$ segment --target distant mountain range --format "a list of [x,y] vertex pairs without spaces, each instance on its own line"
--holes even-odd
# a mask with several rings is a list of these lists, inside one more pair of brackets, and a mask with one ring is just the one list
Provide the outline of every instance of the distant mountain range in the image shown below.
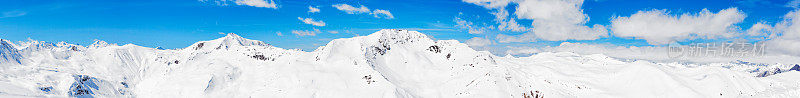
[[757,64],[745,62],[693,63],[655,62],[643,60],[622,60],[601,54],[584,55],[567,52],[550,52],[538,53],[528,57],[497,56],[485,51],[477,51],[455,40],[434,40],[416,31],[385,29],[369,35],[333,40],[311,52],[274,47],[261,41],[247,39],[231,33],[219,39],[197,42],[183,49],[161,49],[138,46],[130,44],[121,46],[100,41],[88,46],[83,46],[66,43],[53,43],[34,41],[15,44],[7,40],[0,41],[0,97],[222,97],[255,97],[259,98],[312,97],[329,98],[333,97],[352,98],[407,97],[464,97],[499,98],[518,97],[531,98],[554,97],[670,97],[675,98],[698,97],[800,97],[800,67],[796,64]]

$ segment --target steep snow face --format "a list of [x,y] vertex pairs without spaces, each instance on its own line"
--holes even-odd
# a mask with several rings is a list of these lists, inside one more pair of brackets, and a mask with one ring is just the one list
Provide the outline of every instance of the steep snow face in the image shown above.
[[22,63],[20,53],[19,55],[18,51],[11,42],[7,41],[9,40],[0,39],[0,64],[11,64],[15,63],[17,64]]
[[369,35],[350,38],[336,39],[311,52],[277,48],[260,41],[246,39],[234,34],[208,41],[201,41],[183,49],[167,50],[128,45],[120,46],[99,41],[87,47],[63,43],[54,44],[36,41],[28,42],[18,46],[6,41],[0,41],[0,50],[5,61],[0,62],[0,96],[29,97],[47,96],[52,97],[205,97],[363,97],[371,98],[380,97],[549,97],[800,97],[800,74],[794,64],[754,64],[743,62],[729,62],[702,64],[665,63],[631,60],[620,60],[600,54],[582,55],[567,52],[551,53],[540,53],[529,57],[495,56],[485,51],[476,51],[455,40],[432,40],[420,32],[404,30],[384,29]]

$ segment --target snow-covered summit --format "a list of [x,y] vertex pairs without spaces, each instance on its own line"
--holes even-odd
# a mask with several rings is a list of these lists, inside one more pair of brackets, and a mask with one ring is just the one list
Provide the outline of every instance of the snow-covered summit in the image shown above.
[[104,41],[95,39],[94,42],[88,47],[94,48],[98,48],[110,46],[116,46],[116,44],[110,44]]
[[201,41],[196,43],[189,47],[183,49],[188,50],[198,50],[217,49],[227,49],[231,47],[250,46],[269,46],[269,44],[267,44],[261,41],[248,39],[244,38],[233,33],[228,33],[226,36],[216,39],[208,41]]

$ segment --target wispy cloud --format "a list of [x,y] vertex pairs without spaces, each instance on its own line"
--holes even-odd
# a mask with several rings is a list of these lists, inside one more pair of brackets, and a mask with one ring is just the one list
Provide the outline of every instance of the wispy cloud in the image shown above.
[[490,45],[492,44],[492,41],[488,39],[484,38],[476,37],[472,37],[474,38],[468,39],[469,40],[465,41],[465,45],[466,44],[470,46],[479,47]]
[[292,33],[302,37],[303,36],[314,36],[319,33],[321,33],[321,31],[320,30],[315,28],[316,29],[310,30],[293,30],[291,31]]
[[308,12],[311,13],[315,13],[320,12],[320,9],[316,8],[312,6],[309,6],[308,9],[309,9]]
[[455,28],[456,27],[463,30],[465,29],[470,34],[482,34],[493,28],[490,27],[492,26],[486,27],[482,27],[474,25],[472,22],[464,20],[458,17],[455,17],[453,21],[456,22]]
[[385,10],[383,10],[375,9],[371,14],[375,15],[373,16],[377,18],[383,17],[387,19],[393,19],[394,17],[389,11]]
[[235,3],[237,5],[243,5],[255,7],[268,8],[276,9],[278,8],[276,2],[275,2],[272,0],[199,0],[197,1],[204,2],[209,2],[209,1],[221,6],[226,6],[231,2]]
[[310,24],[316,26],[325,26],[326,24],[322,21],[315,21],[311,18],[304,18],[298,17],[298,19],[306,24]]
[[340,33],[337,31],[328,31],[329,33],[334,34]]
[[346,4],[334,4],[333,7],[337,9],[345,12],[349,14],[364,14],[364,13],[372,15],[377,18],[381,18],[382,17],[386,19],[393,19],[394,17],[388,10],[376,9],[372,11],[370,11],[370,9],[362,5],[358,5],[361,7],[356,7]]
[[367,13],[371,11],[366,7],[362,5],[359,5],[361,6],[357,8],[347,4],[334,4],[336,5],[331,5],[334,7],[339,10],[344,11],[349,14],[356,14]]
[[800,5],[800,0],[793,0],[789,2],[784,6],[793,8],[797,9]]
[[2,13],[2,17],[1,15],[0,18],[4,18],[17,17],[23,16],[27,14],[27,12],[23,11],[16,10],[12,11],[7,11]]

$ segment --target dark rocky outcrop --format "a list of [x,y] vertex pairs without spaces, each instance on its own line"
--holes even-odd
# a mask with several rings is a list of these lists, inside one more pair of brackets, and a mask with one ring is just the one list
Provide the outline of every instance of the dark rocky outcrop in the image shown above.
[[94,95],[94,90],[96,90],[99,88],[97,84],[96,85],[97,79],[94,78],[86,75],[74,75],[73,77],[75,81],[70,87],[68,94],[71,96],[76,97],[91,97],[93,93]]

